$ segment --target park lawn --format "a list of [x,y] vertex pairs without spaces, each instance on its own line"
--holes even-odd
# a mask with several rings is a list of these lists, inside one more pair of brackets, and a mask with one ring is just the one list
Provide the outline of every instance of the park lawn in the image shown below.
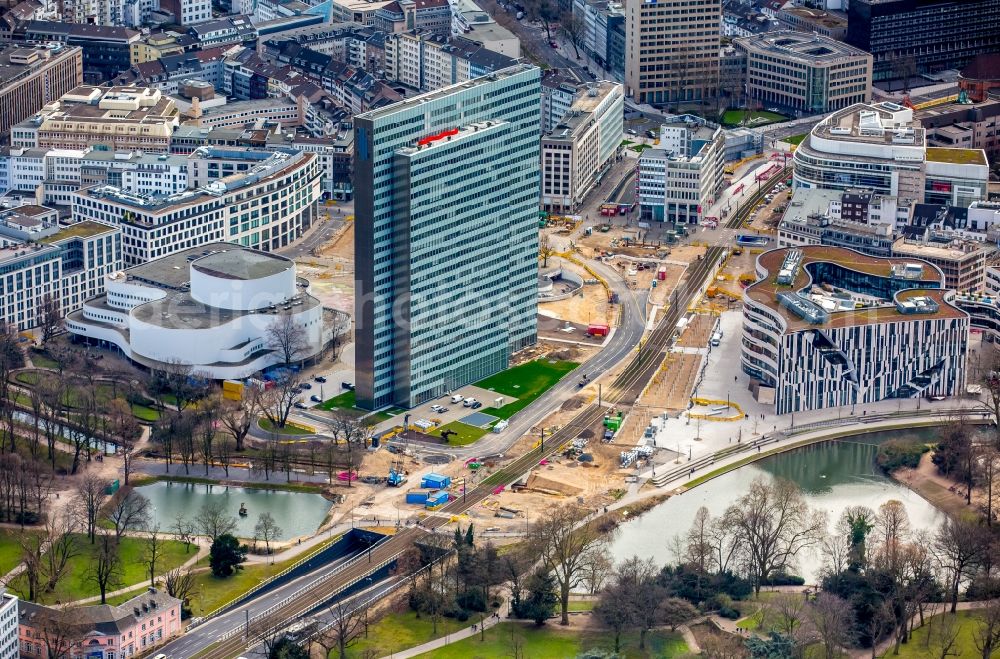
[[[741,124],[747,111],[744,109],[730,109],[723,114],[722,123],[726,126],[735,126]],[[783,115],[767,111],[752,111],[749,119],[760,118],[768,119],[772,123],[785,120],[787,117]],[[755,126],[764,125],[761,123],[755,124]]]
[[[91,545],[85,535],[80,535],[77,539],[79,554],[71,558],[67,566],[67,573],[59,583],[55,592],[46,594],[40,599],[41,603],[68,602],[101,594],[98,588],[90,579],[89,570],[96,552],[96,545]],[[115,590],[149,581],[144,558],[145,544],[142,538],[125,537],[121,539],[120,548],[122,563],[121,582],[108,590]],[[158,576],[188,560],[192,554],[186,554],[183,542],[172,540],[162,540],[161,555],[156,570]]]
[[133,416],[134,416],[141,421],[154,422],[160,419],[160,412],[154,408],[144,405],[133,403],[131,406]]
[[275,432],[279,434],[292,435],[312,435],[314,432],[296,425],[291,422],[287,422],[283,428],[275,428],[269,419],[263,418],[259,418],[259,424],[262,430],[269,432]]
[[[583,632],[561,629],[555,621],[550,621],[547,625],[540,627],[509,622],[505,622],[486,630],[484,642],[480,640],[479,634],[418,656],[427,659],[491,659],[495,657],[515,656],[512,651],[516,644],[521,651],[516,655],[536,659],[561,659],[575,656],[589,649],[600,649],[610,653],[614,647],[613,635],[607,632]],[[638,649],[638,633],[623,634],[619,656],[625,659],[637,659],[649,657],[664,659],[683,656],[689,651],[680,634],[663,631],[655,631],[647,634],[645,650]]]
[[[437,623],[437,635],[433,631],[433,625],[430,617],[424,615],[418,618],[413,610],[402,613],[388,613],[369,628],[367,638],[362,638],[348,650],[348,657],[353,658],[366,656],[366,651],[374,650],[381,656],[385,656],[408,649],[469,626],[474,623],[472,619],[466,622],[459,622],[452,618],[440,618]],[[335,651],[329,657],[337,657],[339,652]]]
[[356,394],[354,390],[349,390],[330,398],[323,402],[316,405],[316,408],[324,410],[334,410],[332,409],[344,410],[361,415],[365,411],[356,408]]
[[458,421],[453,421],[431,431],[434,435],[440,436],[442,430],[450,430],[457,433],[448,437],[448,444],[454,446],[464,446],[475,442],[489,432],[490,428],[480,428]]
[[59,366],[59,363],[47,355],[42,353],[31,351],[30,356],[31,361],[37,368],[42,368],[58,370]]
[[780,140],[793,145],[798,145],[804,140],[807,135],[808,134],[805,133],[783,138]]
[[580,364],[570,361],[550,361],[543,358],[525,363],[489,377],[477,383],[478,387],[496,392],[503,395],[518,399],[500,408],[485,408],[482,412],[504,419],[508,419],[536,399]]
[[195,580],[196,593],[191,599],[192,615],[196,617],[206,615],[242,595],[266,579],[271,577],[288,567],[288,562],[283,563],[246,565],[234,575],[228,578],[217,578],[208,571],[196,575]]
[[[975,657],[982,655],[976,648],[973,635],[978,626],[975,611],[957,611],[960,630],[955,646],[952,650],[953,656],[968,657]],[[940,622],[939,615],[928,619],[927,624],[915,630],[909,642],[900,646],[899,655],[893,655],[892,645],[883,656],[904,659],[924,659],[933,653],[926,647],[927,635],[931,628],[930,624]],[[953,615],[947,613],[942,615]]]
[[0,529],[0,579],[20,563],[20,558],[21,552],[18,537],[20,532],[10,529]]
[[[58,374],[49,371],[33,370],[27,370],[16,373],[15,379],[21,384],[31,387],[36,387],[42,378],[58,378]],[[114,398],[116,392],[114,386],[107,382],[97,382],[94,388],[98,404],[103,407]],[[151,422],[158,420],[160,415],[158,411],[148,405],[131,404],[133,415],[140,420]],[[65,402],[68,407],[75,408],[82,407],[79,398],[79,391],[87,384],[82,381],[74,381],[74,385],[66,391]],[[27,402],[30,406],[30,399],[26,398]]]
[[596,604],[596,600],[570,600],[568,604],[568,611],[575,612],[592,611]]

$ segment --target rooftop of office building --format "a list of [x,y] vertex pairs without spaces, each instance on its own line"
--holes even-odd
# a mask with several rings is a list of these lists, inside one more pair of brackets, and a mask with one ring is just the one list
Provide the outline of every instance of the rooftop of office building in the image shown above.
[[[928,262],[912,258],[888,258],[869,256],[845,248],[829,246],[805,246],[796,248],[782,248],[768,251],[758,256],[758,266],[768,274],[746,289],[747,296],[784,318],[789,332],[816,327],[845,327],[933,318],[960,318],[966,315],[946,299],[950,293],[940,288],[944,280],[940,270]],[[816,281],[809,265],[830,264],[846,270],[884,280],[896,280],[903,289],[890,300],[851,290],[848,280]]]
[[54,234],[40,239],[39,242],[46,243],[53,243],[72,238],[87,238],[109,232],[115,231],[117,227],[87,220],[68,225],[64,225]]
[[934,147],[928,147],[926,150],[926,160],[932,162],[938,162],[952,164],[978,165],[987,166],[989,164],[984,151],[980,149],[956,148]]
[[178,116],[178,112],[173,101],[158,90],[150,87],[115,87],[105,88],[86,85],[81,85],[64,94],[61,99],[47,105],[34,118],[27,121],[39,124],[48,120],[57,120],[77,122],[158,124],[175,121]]
[[823,35],[786,30],[769,32],[747,37],[735,38],[734,42],[743,48],[759,54],[768,54],[809,63],[816,66],[832,64],[844,58],[871,57],[866,52],[842,42]]
[[621,89],[620,83],[601,81],[589,84],[582,94],[575,99],[567,112],[559,121],[551,132],[542,138],[547,141],[559,141],[563,140],[572,141],[577,134],[588,126],[595,120],[594,113],[615,89]]
[[913,118],[913,110],[887,101],[874,104],[856,104],[832,113],[812,129],[811,135],[832,141],[857,142],[878,145],[909,147],[925,147],[925,131]]
[[904,237],[896,240],[893,246],[893,253],[902,254],[908,256],[929,258],[946,261],[960,261],[970,258],[980,258],[993,251],[991,247],[979,241],[955,239],[944,242],[908,240]]
[[358,118],[373,120],[389,116],[406,109],[420,106],[429,102],[448,97],[458,91],[465,89],[472,89],[490,84],[536,68],[533,64],[518,64],[468,81],[458,83],[429,92],[408,98],[386,106],[359,114]]
[[47,46],[34,47],[21,45],[0,47],[0,87],[13,83],[25,76],[30,74],[46,65],[54,58],[66,52],[78,50],[78,48],[66,46],[62,44],[52,44]]

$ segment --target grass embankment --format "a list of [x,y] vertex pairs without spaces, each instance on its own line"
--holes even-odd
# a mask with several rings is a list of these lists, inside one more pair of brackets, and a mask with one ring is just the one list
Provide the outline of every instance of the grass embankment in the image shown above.
[[[54,592],[43,594],[35,600],[43,603],[68,602],[99,595],[99,589],[92,579],[91,572],[97,552],[97,544],[91,544],[85,535],[81,535],[76,538],[79,554],[71,558],[67,564],[66,573],[57,586]],[[119,547],[121,559],[121,578],[119,583],[112,586],[111,591],[149,581],[145,557],[145,539],[126,537],[120,540]],[[183,542],[171,540],[161,540],[161,558],[157,561],[156,571],[158,575],[182,564],[191,557],[193,553],[186,553]]]
[[0,529],[0,579],[20,563],[21,549],[18,538],[20,532],[9,529]]
[[782,141],[792,145],[798,145],[804,140],[808,133],[804,133],[789,137],[783,138],[779,141]]
[[380,423],[404,412],[403,408],[397,408],[393,407],[386,410],[372,412],[356,407],[356,394],[354,390],[350,390],[328,399],[316,405],[315,408],[328,411],[335,410],[359,417],[366,416],[366,419],[372,423]]
[[[934,649],[928,645],[928,635],[935,626],[943,623],[945,619],[952,618],[954,614],[946,613],[928,619],[926,624],[913,632],[909,642],[900,646],[899,654],[894,656],[892,647],[881,657],[890,657],[902,659],[924,659],[933,655]],[[955,646],[951,648],[951,656],[966,657],[977,657],[982,655],[975,645],[974,634],[978,626],[977,613],[973,611],[960,611],[956,614],[959,631]]]
[[[438,619],[436,635],[430,617],[424,615],[418,618],[415,612],[408,611],[403,613],[388,613],[370,628],[367,637],[362,639],[348,650],[348,656],[352,658],[370,656],[370,652],[376,652],[378,656],[388,656],[394,653],[409,649],[472,625],[473,621],[461,622],[451,618]],[[330,657],[339,656],[336,651]]]
[[258,482],[228,481],[224,479],[214,479],[199,477],[175,475],[159,475],[155,476],[145,476],[130,479],[130,486],[139,487],[159,482],[172,482],[189,484],[214,485],[225,487],[238,487],[246,489],[273,490],[305,493],[320,494],[324,491],[322,484],[291,483],[274,481]]
[[[56,372],[29,369],[17,372],[14,378],[16,382],[27,387],[34,388],[43,380],[54,380],[60,377]],[[99,407],[103,408],[116,397],[123,398],[126,392],[105,381],[97,381],[93,388],[95,398]],[[84,389],[89,387],[84,380],[72,380],[64,395],[63,402],[70,409],[81,409],[84,404],[81,393]],[[136,403],[130,404],[134,416],[141,421],[152,422],[158,420],[160,416],[159,411],[148,405]],[[30,400],[26,396],[24,401],[17,401],[22,404],[30,407]]]
[[567,374],[580,365],[576,362],[568,361],[552,361],[541,359],[524,363],[478,382],[475,386],[518,399],[499,408],[484,408],[484,413],[504,419],[508,419],[539,397]]
[[298,436],[315,434],[313,431],[299,426],[291,422],[286,422],[285,426],[277,429],[271,421],[265,418],[260,418],[258,421],[261,429],[267,432],[272,432],[283,435],[298,435]]
[[[418,656],[427,659],[472,659],[511,656],[530,657],[534,659],[562,659],[576,656],[586,650],[599,649],[609,653],[614,647],[614,637],[608,632],[583,632],[573,629],[562,629],[553,623],[540,627],[505,622],[487,629],[484,640],[480,640],[479,634]],[[645,650],[638,649],[638,633],[623,634],[620,657],[627,659],[680,657],[688,653],[688,647],[679,634],[661,631],[647,633]]]
[[[745,120],[749,125],[759,126],[779,122],[788,119],[785,115],[767,111],[751,111],[744,109],[730,109],[723,114],[722,123],[724,127],[733,127],[742,125]],[[756,119],[763,119],[767,121],[753,121]]]

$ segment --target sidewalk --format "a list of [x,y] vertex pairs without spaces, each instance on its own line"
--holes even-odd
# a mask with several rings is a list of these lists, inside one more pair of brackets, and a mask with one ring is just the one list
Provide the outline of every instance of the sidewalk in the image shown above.
[[[423,654],[432,651],[461,640],[472,637],[480,633],[477,622],[470,618],[468,626],[459,631],[401,652],[396,652],[391,655],[392,659],[405,659]],[[485,628],[490,628],[504,621],[509,614],[509,605],[505,602],[499,611],[499,617],[485,619],[483,623]]]

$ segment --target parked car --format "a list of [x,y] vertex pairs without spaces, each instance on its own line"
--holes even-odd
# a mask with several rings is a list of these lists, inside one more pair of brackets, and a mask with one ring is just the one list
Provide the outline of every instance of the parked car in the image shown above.
[[304,382],[300,384],[300,389],[307,390],[311,389],[312,387],[311,383],[306,382]]
[[354,386],[351,382],[342,381],[341,385],[343,389],[354,390]]
[[473,397],[469,397],[464,399],[463,403],[463,407],[471,407],[476,401],[477,400]]
[[307,407],[306,405],[299,401],[294,402],[294,407],[300,409],[306,409]]
[[639,135],[638,134],[636,130],[632,129],[628,129],[626,132],[630,135],[635,136]]
[[315,376],[314,379],[317,382],[322,383],[326,383],[327,379],[323,376],[319,375],[320,376]]
[[646,133],[647,137],[651,139],[655,139],[657,136],[656,132],[653,130],[647,130]]
[[471,409],[478,409],[483,406],[481,405],[483,404],[478,401],[474,401],[470,406]]
[[439,405],[438,404],[434,404],[430,406],[430,410],[437,413],[440,413],[443,408]]
[[456,404],[462,401],[464,397],[460,394],[456,394],[451,396],[451,400],[450,398],[452,404]]
[[310,397],[310,401],[318,403],[322,402],[322,401],[318,395],[313,395],[311,396]]

